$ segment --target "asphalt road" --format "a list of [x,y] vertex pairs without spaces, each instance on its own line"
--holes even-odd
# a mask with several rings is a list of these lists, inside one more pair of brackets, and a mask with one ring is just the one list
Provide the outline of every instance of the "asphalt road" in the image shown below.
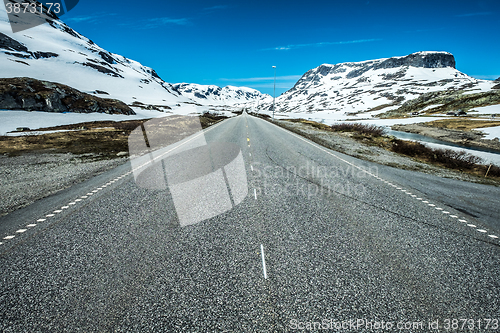
[[[380,331],[431,332],[472,329],[479,332],[500,331],[500,231],[497,212],[500,193],[497,188],[448,180],[412,172],[392,169],[333,152],[265,121],[244,114],[205,130],[204,137],[213,152],[206,154],[199,135],[154,155],[155,167],[137,167],[135,175],[129,163],[0,219],[0,332],[272,332],[329,329],[336,331],[376,332]],[[205,163],[186,163],[201,156]]]

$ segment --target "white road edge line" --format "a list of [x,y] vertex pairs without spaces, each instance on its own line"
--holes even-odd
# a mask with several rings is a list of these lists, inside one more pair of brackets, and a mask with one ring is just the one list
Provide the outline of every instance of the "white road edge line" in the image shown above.
[[265,258],[264,249],[263,244],[259,245],[261,246],[261,256],[262,260],[263,270],[264,279],[267,279],[267,272]]
[[[66,209],[69,208],[69,205],[74,205],[78,202],[82,201],[82,199],[85,199],[101,190],[107,186],[118,180],[123,178],[132,173],[133,173],[134,169],[122,175],[102,186],[88,193],[80,198],[75,200],[74,202],[70,202],[67,206],[62,207],[61,210],[55,210],[53,214],[49,214],[44,217],[52,217],[56,215],[54,213],[58,213],[62,212],[62,209]],[[205,131],[201,130],[199,134],[171,150],[171,151],[176,149],[197,137],[220,125],[220,123]],[[18,233],[24,233],[28,229],[20,229],[15,232]],[[7,236],[3,238],[8,240],[16,237],[14,236]],[[37,222],[42,222],[47,219],[38,219]],[[36,224],[31,224],[27,227],[32,227],[36,226]],[[160,157],[168,153],[168,151],[162,155],[158,157]],[[4,244],[0,242],[0,245]],[[255,194],[256,197],[256,191]],[[138,169],[141,167],[137,168]]]
[[254,196],[257,201],[257,196],[256,189],[254,189]]
[[[276,127],[289,134],[305,142],[310,145],[315,147],[320,150],[356,168],[359,170],[364,172],[374,177],[375,178],[379,178],[379,177],[350,162],[340,157],[335,154],[316,144],[314,144],[298,135],[283,128],[279,126],[275,125]],[[405,192],[408,192],[400,187],[396,187],[397,190],[401,190]],[[429,203],[428,206],[432,207],[436,207],[436,205],[432,204]],[[498,238],[497,236],[493,235],[488,235],[492,238]],[[461,222],[466,222],[468,221],[462,220],[458,220]],[[424,203],[428,203],[428,201],[421,201]],[[441,208],[435,208],[441,210],[443,209]]]

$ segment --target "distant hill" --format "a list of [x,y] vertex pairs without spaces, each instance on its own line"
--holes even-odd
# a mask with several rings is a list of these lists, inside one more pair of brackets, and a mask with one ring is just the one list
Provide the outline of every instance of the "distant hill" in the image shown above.
[[214,85],[204,85],[189,83],[177,83],[172,86],[183,95],[203,105],[232,105],[250,102],[258,102],[263,103],[272,99],[271,95],[263,94],[255,89],[244,87],[227,86],[222,88]]

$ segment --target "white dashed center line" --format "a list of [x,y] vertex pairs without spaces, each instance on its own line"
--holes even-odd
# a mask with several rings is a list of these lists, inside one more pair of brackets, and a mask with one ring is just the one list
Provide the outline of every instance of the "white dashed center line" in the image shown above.
[[264,248],[262,244],[261,245],[261,256],[262,260],[263,270],[264,279],[267,279],[267,273],[265,257]]

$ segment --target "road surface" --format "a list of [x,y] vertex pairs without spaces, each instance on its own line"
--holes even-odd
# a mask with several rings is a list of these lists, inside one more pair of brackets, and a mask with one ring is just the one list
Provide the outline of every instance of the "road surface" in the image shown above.
[[[208,219],[185,225],[180,224],[172,189],[152,189],[138,186],[130,162],[0,219],[0,332],[273,332],[328,329],[332,331],[380,332],[380,324],[386,331],[435,332],[464,325],[477,331],[500,331],[500,249],[497,204],[500,191],[493,187],[459,182],[373,164],[329,150],[263,120],[244,114],[206,129],[204,135],[207,143],[221,142],[237,144],[243,157],[246,195],[240,203],[231,198],[232,208]],[[452,194],[454,187],[458,191],[456,199]],[[227,188],[233,197],[236,189]],[[185,141],[183,150],[191,144]]]

